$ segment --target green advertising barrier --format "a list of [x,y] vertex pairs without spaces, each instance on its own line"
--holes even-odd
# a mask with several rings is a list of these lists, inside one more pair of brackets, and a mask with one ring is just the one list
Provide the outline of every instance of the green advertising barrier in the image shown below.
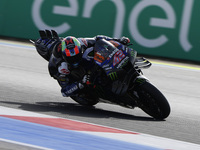
[[117,37],[126,36],[130,38],[134,45],[132,47],[139,52],[138,53],[142,54],[187,60],[200,61],[200,19],[199,15],[200,5],[200,0],[55,0],[22,0],[18,1],[14,0],[0,0],[0,35],[5,36],[29,39],[34,39],[38,38],[38,29],[54,29],[62,36],[72,35],[78,37],[92,37],[101,34],[113,37]]

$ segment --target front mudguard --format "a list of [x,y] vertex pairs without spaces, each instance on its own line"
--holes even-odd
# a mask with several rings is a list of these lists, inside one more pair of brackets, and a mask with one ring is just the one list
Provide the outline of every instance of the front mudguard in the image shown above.
[[150,82],[148,78],[143,75],[140,75],[136,77],[133,81],[133,86],[136,87],[141,85],[145,83],[146,82]]

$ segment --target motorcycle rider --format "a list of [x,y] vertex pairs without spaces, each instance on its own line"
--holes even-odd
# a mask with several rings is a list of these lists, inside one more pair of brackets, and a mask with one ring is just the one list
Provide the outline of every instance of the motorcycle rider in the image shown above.
[[89,72],[90,68],[94,65],[93,56],[94,56],[93,49],[96,41],[100,39],[104,39],[108,41],[113,40],[117,41],[125,45],[131,41],[127,37],[117,38],[112,38],[107,36],[99,35],[95,37],[91,38],[76,38],[72,36],[68,36],[64,38],[58,37],[57,33],[53,30],[49,31],[50,30],[39,30],[40,38],[35,42],[35,46],[39,54],[49,62],[48,67],[50,76],[57,80],[61,88],[61,92],[64,97],[72,96],[78,93],[82,89],[86,86],[90,84],[90,76]]

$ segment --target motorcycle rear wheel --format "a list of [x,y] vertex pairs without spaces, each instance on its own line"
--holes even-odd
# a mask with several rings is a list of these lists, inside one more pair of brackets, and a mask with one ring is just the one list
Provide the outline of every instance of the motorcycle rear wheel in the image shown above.
[[144,83],[135,89],[136,94],[137,92],[137,97],[139,97],[138,104],[141,109],[146,113],[154,118],[158,120],[163,120],[169,116],[171,109],[170,111],[170,106],[166,98],[165,97],[155,86],[148,82],[146,82]]

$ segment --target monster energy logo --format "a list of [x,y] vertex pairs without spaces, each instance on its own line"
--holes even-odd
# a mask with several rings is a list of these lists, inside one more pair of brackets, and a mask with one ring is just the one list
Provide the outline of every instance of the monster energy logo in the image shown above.
[[136,56],[135,55],[135,53],[132,49],[131,52],[130,52],[132,57]]
[[115,72],[110,73],[108,74],[111,79],[111,80],[115,80],[118,79],[117,73]]
[[137,78],[136,82],[141,84],[145,82],[145,79],[141,78]]

